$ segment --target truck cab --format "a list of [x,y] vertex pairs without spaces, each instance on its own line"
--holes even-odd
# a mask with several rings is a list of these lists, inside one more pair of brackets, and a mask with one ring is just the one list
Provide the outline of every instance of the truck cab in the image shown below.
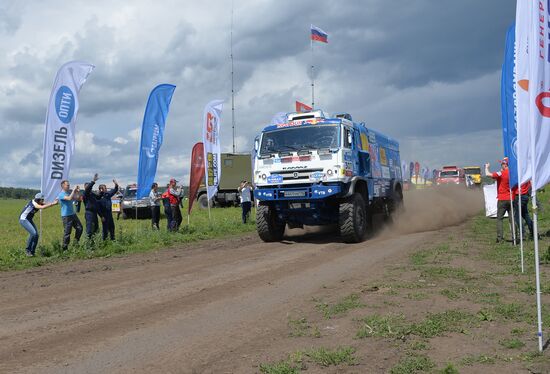
[[370,230],[373,213],[381,212],[389,216],[402,202],[402,181],[398,142],[359,123],[353,122],[351,115],[341,112],[330,117],[320,109],[306,113],[292,113],[287,115],[286,122],[265,127],[255,142],[254,168],[255,198],[259,201],[257,212],[257,226],[260,237],[266,241],[276,241],[282,238],[285,226],[298,227],[305,225],[317,225],[338,224],[342,238],[347,242],[361,242]]
[[440,186],[443,185],[464,185],[465,181],[464,170],[459,168],[456,166],[448,165],[450,166],[443,166],[441,170],[439,171],[438,176],[436,180],[436,185]]

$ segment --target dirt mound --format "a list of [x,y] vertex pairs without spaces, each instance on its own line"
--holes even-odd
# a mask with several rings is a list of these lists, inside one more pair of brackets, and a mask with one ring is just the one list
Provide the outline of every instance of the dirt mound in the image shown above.
[[456,225],[477,214],[482,210],[484,206],[482,190],[469,190],[459,187],[448,187],[446,188],[434,188],[419,190],[407,191],[404,197],[405,211],[397,214],[395,217],[395,223],[390,230],[394,235],[397,232],[401,234],[426,231],[437,230],[447,226]]

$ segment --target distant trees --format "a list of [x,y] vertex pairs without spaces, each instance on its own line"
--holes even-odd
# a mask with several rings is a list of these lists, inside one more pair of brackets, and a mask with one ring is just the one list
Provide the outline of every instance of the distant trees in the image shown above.
[[39,190],[23,188],[5,187],[0,187],[0,199],[30,199],[34,197],[36,193],[41,192]]

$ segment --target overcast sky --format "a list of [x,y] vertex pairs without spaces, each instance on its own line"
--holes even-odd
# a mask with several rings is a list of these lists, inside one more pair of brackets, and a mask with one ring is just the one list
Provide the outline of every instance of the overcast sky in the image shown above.
[[[234,27],[233,40],[236,98],[237,152],[249,152],[255,136],[277,112],[293,110],[295,100],[311,102],[309,70],[310,58],[309,28],[312,23],[329,33],[329,44],[316,43],[314,49],[316,72],[316,106],[330,112],[347,112],[370,127],[394,137],[400,142],[402,160],[419,162],[432,168],[445,164],[478,165],[488,161],[494,164],[502,155],[500,113],[500,76],[506,27],[514,20],[515,0],[421,0],[392,2],[380,0],[346,1],[234,0]],[[156,179],[164,184],[171,175],[187,183],[191,146],[201,139],[202,109],[208,101],[219,98],[227,100],[222,127],[222,145],[225,151],[231,151],[230,68],[230,37],[231,1],[168,1],[0,1],[0,117],[0,186],[40,187],[44,121],[52,83],[58,68],[68,60],[85,60],[97,66],[81,90],[75,154],[70,179],[77,183],[90,178],[96,170],[104,182],[116,177],[123,183],[135,181],[137,175],[138,145],[144,109],[150,90],[159,83],[171,83],[177,86],[170,108]]]

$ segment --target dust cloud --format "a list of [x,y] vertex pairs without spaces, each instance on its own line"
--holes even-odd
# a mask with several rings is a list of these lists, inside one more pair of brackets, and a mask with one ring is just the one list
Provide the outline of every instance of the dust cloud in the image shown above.
[[432,188],[419,190],[405,191],[404,196],[404,211],[398,212],[394,217],[394,223],[389,230],[383,230],[393,233],[405,234],[419,232],[437,230],[445,227],[459,224],[471,217],[477,214],[484,209],[483,189],[468,190],[462,187],[444,187]]

